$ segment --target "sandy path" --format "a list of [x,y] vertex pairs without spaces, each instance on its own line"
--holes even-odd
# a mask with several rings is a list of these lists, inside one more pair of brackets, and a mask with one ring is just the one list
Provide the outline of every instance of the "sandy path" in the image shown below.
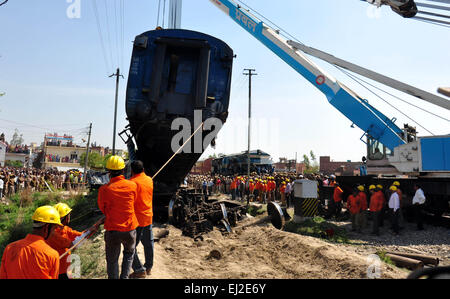
[[[242,229],[236,229],[233,234],[223,235],[218,231],[214,231],[204,236],[203,240],[195,241],[191,238],[183,236],[180,230],[168,224],[169,235],[155,243],[155,252],[154,267],[150,279],[210,279],[279,278],[293,279],[298,278],[335,278],[339,279],[354,278],[367,278],[367,272],[370,262],[366,254],[357,253],[351,246],[332,244],[319,239],[290,233],[277,230],[270,225],[263,224]],[[381,278],[405,278],[409,272],[380,263]],[[138,252],[142,261],[144,261],[142,246],[138,246]],[[212,250],[220,253],[211,257]],[[155,234],[162,228],[155,226]]]

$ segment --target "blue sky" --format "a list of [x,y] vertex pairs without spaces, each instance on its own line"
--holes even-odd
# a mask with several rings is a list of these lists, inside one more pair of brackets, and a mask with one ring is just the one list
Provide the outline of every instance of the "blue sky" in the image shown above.
[[[45,131],[73,134],[78,142],[85,136],[88,123],[93,122],[92,140],[104,146],[112,146],[115,80],[109,77],[119,65],[125,78],[120,83],[117,131],[121,131],[127,124],[125,110],[125,88],[134,37],[143,32],[154,29],[157,23],[158,0],[125,0],[125,21],[123,40],[117,25],[120,5],[120,0],[96,0],[106,52],[103,56],[93,5],[90,0],[80,0],[80,18],[69,18],[66,10],[71,4],[64,0],[21,1],[11,0],[0,9],[0,92],[7,92],[0,100],[0,131],[5,132],[9,141],[16,127],[23,135],[26,143],[42,142]],[[237,57],[234,62],[231,104],[229,110],[229,119],[218,136],[216,149],[208,148],[204,155],[237,152],[247,149],[248,78],[242,74],[244,68],[255,68],[258,74],[253,80],[252,112],[254,117],[252,129],[252,149],[259,148],[270,153],[276,161],[280,157],[294,158],[296,151],[299,157],[313,149],[316,156],[329,155],[335,160],[359,160],[365,153],[365,145],[359,140],[363,132],[357,128],[350,128],[351,122],[327,102],[325,96],[207,0],[185,0],[183,4],[182,28],[204,32],[222,39],[233,48]],[[363,2],[355,0],[284,0],[280,1],[246,0],[245,2],[304,43],[373,70],[434,93],[439,86],[450,86],[450,29],[412,20],[403,19],[388,8],[376,9]],[[415,124],[334,68],[316,59],[312,59],[332,75],[362,96],[387,116],[397,118],[397,124],[402,127],[404,123]],[[450,133],[450,123],[386,96],[388,101],[436,135]],[[410,102],[449,119],[450,112],[386,88],[384,88]],[[116,148],[125,148],[123,142],[117,137]],[[419,127],[419,135],[431,135]],[[107,32],[106,11],[109,25]]]

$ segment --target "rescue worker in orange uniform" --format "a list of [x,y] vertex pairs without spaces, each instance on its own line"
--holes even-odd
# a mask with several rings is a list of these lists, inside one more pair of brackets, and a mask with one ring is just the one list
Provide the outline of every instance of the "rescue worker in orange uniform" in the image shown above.
[[153,266],[154,248],[154,241],[152,229],[153,211],[153,180],[145,174],[144,167],[142,161],[136,160],[131,163],[131,167],[132,177],[129,179],[137,184],[137,195],[135,205],[135,212],[139,225],[136,231],[136,247],[141,242],[144,248],[145,262],[143,266],[135,249],[135,252],[132,267],[134,271],[130,276],[130,278],[145,278],[146,276],[151,274],[151,270]]
[[384,225],[384,220],[386,217],[387,212],[388,210],[387,205],[386,196],[383,190],[383,185],[379,184],[376,185],[377,190],[376,193],[378,193],[378,196],[383,199],[383,207],[380,213],[379,223],[380,227],[383,227]]
[[237,181],[237,177],[236,179],[233,179],[230,185],[231,194],[232,196],[232,200],[235,200],[236,198]]
[[369,188],[370,194],[371,192],[369,210],[372,216],[373,223],[372,234],[378,236],[379,234],[380,221],[381,213],[383,209],[384,205],[384,196],[382,192],[378,192],[376,186],[372,184]]
[[343,198],[342,199],[343,194],[343,190],[340,188],[339,183],[335,182],[334,185],[333,200],[331,201],[332,205],[331,209],[332,215],[333,213],[337,221],[338,217],[339,218],[342,208],[342,204]]
[[286,183],[284,180],[281,184],[281,185],[279,189],[281,198],[281,202],[284,207],[286,204],[285,193],[286,187]]
[[361,225],[362,228],[366,228],[367,226],[367,213],[368,205],[367,196],[365,192],[365,189],[363,185],[359,185],[357,188],[359,192],[358,193],[359,200],[361,201],[361,213],[360,217]]
[[[125,161],[119,156],[111,156],[108,160],[106,164],[110,177],[109,183],[100,187],[98,193],[98,206],[105,216],[104,229],[106,230],[104,238],[105,244],[108,279],[125,279],[129,278],[135,250],[136,236],[136,229],[139,225],[138,221],[135,214],[135,202],[137,195],[137,184],[124,178]],[[124,248],[121,272],[119,277],[119,265],[118,261],[122,244]]]
[[255,184],[253,180],[254,179],[250,179],[249,183],[249,187],[250,195],[252,199],[252,202],[254,197]]
[[58,279],[60,263],[58,252],[48,245],[46,241],[57,226],[62,226],[59,214],[57,210],[50,206],[43,206],[36,209],[32,217],[33,223],[33,231],[23,239],[9,244],[5,249],[3,253],[0,270],[0,279]]
[[361,203],[360,199],[358,195],[358,191],[354,189],[352,194],[348,196],[347,203],[347,208],[350,213],[352,226],[352,231],[356,231],[361,232],[361,223],[360,219],[361,207]]
[[[74,240],[78,237],[83,233],[72,229],[68,225],[70,222],[70,213],[72,210],[67,204],[63,203],[57,203],[54,207],[58,212],[60,216],[62,225],[64,226],[55,228],[53,234],[48,238],[47,242],[53,249],[57,250],[59,255],[63,254],[71,247]],[[67,272],[70,265],[69,253],[64,257],[60,261],[59,275],[59,279],[69,279]]]

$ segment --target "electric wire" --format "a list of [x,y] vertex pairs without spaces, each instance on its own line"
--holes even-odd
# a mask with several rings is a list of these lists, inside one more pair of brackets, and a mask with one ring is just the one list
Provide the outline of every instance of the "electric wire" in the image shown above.
[[[108,8],[106,0],[104,0],[105,14],[106,22],[107,34],[109,49],[109,53],[111,60],[112,64],[114,62],[113,57],[111,41],[110,27],[109,18]],[[114,65],[113,68],[114,70]]]
[[353,75],[337,66],[333,66],[335,67],[344,73],[357,83],[374,95],[390,106],[398,112],[415,123],[420,127],[427,131],[429,133],[434,136],[436,134],[434,134],[419,123],[404,113],[399,109],[390,103],[382,97],[359,81],[359,80],[363,80]]
[[110,72],[110,65],[107,57],[105,43],[103,37],[100,20],[96,0],[92,0],[91,2],[93,7],[94,14],[96,19],[97,28],[99,36],[101,46],[102,54],[104,61],[107,73],[108,75]]
[[[301,44],[305,45],[300,41],[294,36],[290,34],[285,30],[281,27],[276,24],[262,14],[258,12],[240,0],[236,0],[248,9],[255,13],[269,24],[271,24],[276,27],[281,31],[283,32],[289,37]],[[367,89],[373,93],[391,106],[405,116],[413,121],[428,132],[432,134],[433,135],[431,132],[422,126],[416,121],[412,119],[402,112],[395,107],[380,96],[369,89],[358,81],[357,82],[358,84],[363,85],[363,87]],[[433,113],[419,107],[406,101],[401,99],[403,102],[407,103],[412,106],[418,108],[435,116],[437,116],[437,115]],[[355,80],[351,75],[342,69],[332,64],[330,65],[332,65],[341,71],[348,76],[353,80]],[[448,121],[448,119],[443,118],[439,116],[438,117]],[[399,97],[395,96],[394,95],[395,98],[400,99]]]

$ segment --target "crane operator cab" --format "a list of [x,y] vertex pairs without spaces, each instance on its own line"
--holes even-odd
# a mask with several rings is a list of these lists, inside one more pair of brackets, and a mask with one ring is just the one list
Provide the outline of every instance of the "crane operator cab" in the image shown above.
[[[367,164],[367,168],[368,174],[392,174],[398,171],[391,164],[388,159],[389,156],[393,155],[393,151],[387,147],[379,141],[370,136],[367,136],[367,160],[365,156],[362,161]],[[415,127],[412,127],[405,123],[403,130],[402,139],[409,143],[417,140],[417,132]]]

